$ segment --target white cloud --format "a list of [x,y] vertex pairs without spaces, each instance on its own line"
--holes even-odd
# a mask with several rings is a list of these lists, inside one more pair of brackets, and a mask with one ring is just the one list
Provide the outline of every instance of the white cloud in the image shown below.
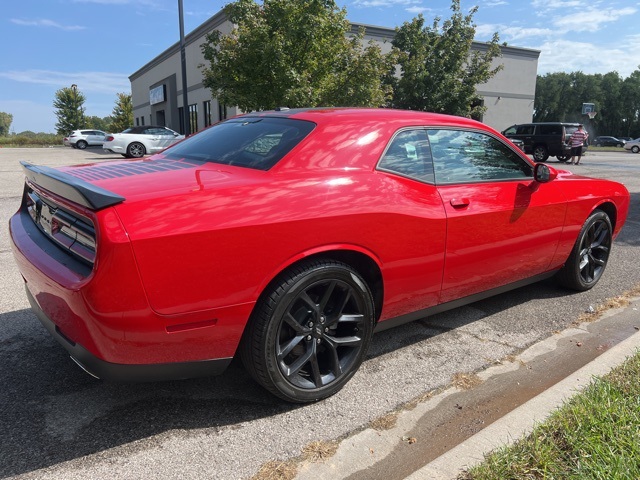
[[555,35],[557,33],[554,29],[532,27],[528,28],[516,26],[510,26],[499,24],[483,24],[476,27],[476,38],[486,40],[490,39],[496,31],[499,35],[501,41],[507,41],[509,42],[526,38],[547,37],[551,35]]
[[10,21],[16,25],[27,26],[43,27],[52,28],[56,28],[67,31],[83,30],[87,28],[83,26],[73,25],[63,25],[56,22],[52,20],[46,19],[25,20],[21,19],[11,19]]
[[485,3],[485,6],[490,8],[491,7],[506,5],[510,5],[508,4],[510,3],[504,0],[490,0]]
[[424,14],[425,12],[429,12],[432,10],[431,9],[427,7],[418,6],[415,6],[404,9],[408,12],[414,14]]
[[420,0],[357,0],[354,2],[354,6],[359,7],[392,7],[402,5],[414,5],[420,3]]
[[637,12],[636,8],[630,7],[619,9],[607,8],[609,9],[602,9],[590,7],[588,9],[563,15],[558,17],[553,20],[554,25],[567,31],[575,31],[575,32],[599,30],[603,25],[617,21],[621,17],[632,15]]
[[581,71],[587,74],[605,73],[616,71],[623,77],[627,77],[632,72],[637,69],[640,62],[640,35],[634,35],[626,38],[625,42],[614,46],[562,40],[547,42],[535,48],[541,50],[538,66],[538,74],[543,75],[547,73]]
[[119,92],[126,92],[130,91],[130,83],[126,74],[103,72],[60,72],[44,70],[29,70],[15,71],[10,71],[0,72],[0,77],[6,78],[17,82],[26,83],[39,84],[57,88],[67,87],[73,84],[78,85],[79,90],[83,92],[88,92],[112,94]]

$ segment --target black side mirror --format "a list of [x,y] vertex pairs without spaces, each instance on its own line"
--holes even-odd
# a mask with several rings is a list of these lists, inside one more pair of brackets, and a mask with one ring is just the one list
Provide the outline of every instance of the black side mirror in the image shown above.
[[557,177],[558,173],[554,168],[550,166],[543,163],[537,163],[534,167],[534,178],[537,182],[542,183],[547,183],[553,180]]

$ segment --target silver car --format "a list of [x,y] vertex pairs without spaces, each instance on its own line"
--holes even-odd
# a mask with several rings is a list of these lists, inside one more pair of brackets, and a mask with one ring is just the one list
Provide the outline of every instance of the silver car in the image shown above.
[[634,153],[640,153],[640,137],[636,139],[628,141],[625,143],[624,148],[627,150],[629,150]]
[[104,142],[106,134],[105,131],[84,129],[82,130],[75,130],[68,136],[64,138],[63,142],[66,146],[70,146],[74,148],[83,149],[87,148],[89,146],[102,146]]
[[147,154],[151,154],[156,153],[185,138],[184,136],[164,126],[158,126],[150,125],[148,126],[137,126],[129,128],[120,133],[108,134],[103,145],[103,149],[110,152],[120,154],[127,158],[140,158]]

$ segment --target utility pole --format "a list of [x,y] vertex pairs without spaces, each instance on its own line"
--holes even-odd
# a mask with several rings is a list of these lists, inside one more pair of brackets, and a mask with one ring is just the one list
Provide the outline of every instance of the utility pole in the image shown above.
[[185,52],[184,29],[183,4],[182,0],[178,0],[180,32],[180,46],[181,58],[182,80],[183,110],[184,135],[187,136],[190,134],[190,113],[188,108],[187,83],[186,60]]

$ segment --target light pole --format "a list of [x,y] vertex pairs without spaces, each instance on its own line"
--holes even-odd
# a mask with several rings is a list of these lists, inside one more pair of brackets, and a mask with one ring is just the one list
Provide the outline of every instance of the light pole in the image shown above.
[[73,130],[80,128],[78,124],[78,118],[77,97],[77,85],[72,83],[71,88],[73,92],[74,102],[74,115],[73,126]]
[[187,84],[186,59],[185,52],[184,29],[183,6],[182,0],[178,0],[178,1],[180,32],[180,46],[181,58],[182,80],[183,106],[183,111],[184,135],[187,136],[190,134],[190,113],[188,109]]

